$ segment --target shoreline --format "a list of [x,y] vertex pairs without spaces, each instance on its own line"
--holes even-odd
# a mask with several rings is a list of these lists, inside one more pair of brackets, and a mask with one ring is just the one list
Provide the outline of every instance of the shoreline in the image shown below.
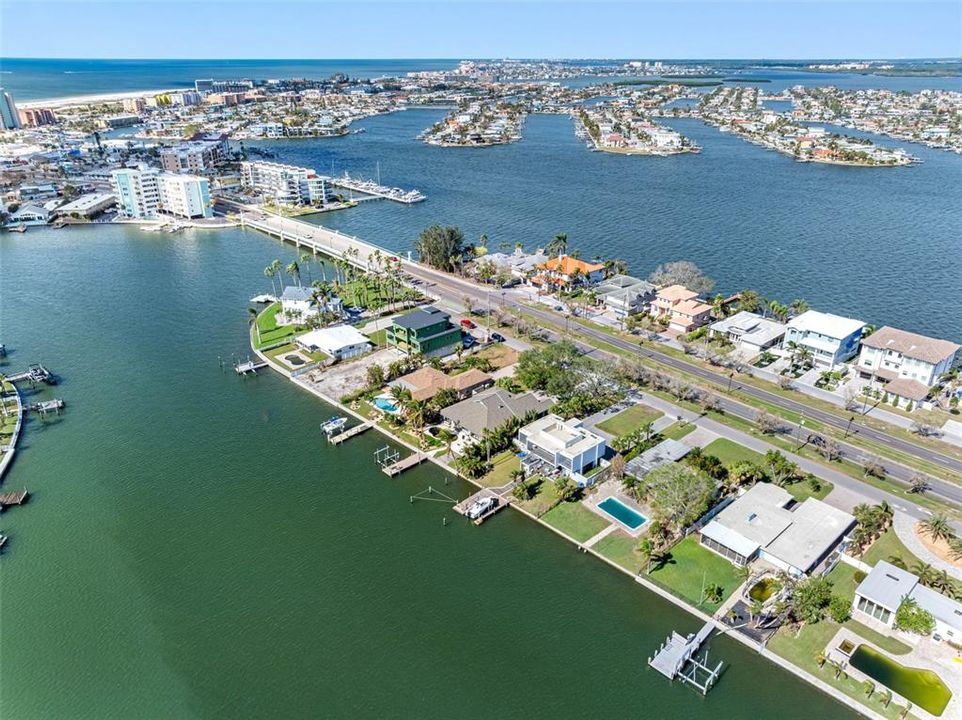
[[[508,510],[513,509],[572,544],[577,550],[590,555],[633,580],[647,590],[690,614],[702,622],[711,623],[717,631],[715,637],[726,635],[752,650],[762,657],[807,683],[864,717],[874,720],[886,720],[883,716],[871,708],[863,705],[802,668],[736,632],[732,627],[643,576],[641,572],[634,573],[579,541],[514,503],[508,503]],[[462,475],[434,454],[415,447],[377,423],[366,418],[346,405],[311,386],[301,382],[288,371],[281,367],[263,352],[255,347],[253,340],[253,332],[249,331],[248,340],[251,350],[271,369],[340,412],[348,413],[361,423],[366,423],[391,441],[415,453],[422,453],[427,461],[432,462],[446,472],[480,490],[489,488],[476,480]]]
[[17,101],[17,107],[23,109],[48,108],[62,108],[79,105],[116,102],[131,98],[135,98],[161,94],[190,91],[190,87],[172,89],[147,89],[135,91],[129,91],[110,93],[99,93],[23,101]]

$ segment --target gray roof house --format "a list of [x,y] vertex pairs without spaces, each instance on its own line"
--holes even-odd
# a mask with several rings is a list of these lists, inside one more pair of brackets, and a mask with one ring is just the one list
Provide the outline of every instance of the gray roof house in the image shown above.
[[962,640],[962,604],[921,584],[917,576],[886,561],[879,561],[856,589],[853,604],[856,619],[862,614],[891,627],[894,623],[896,611],[905,598],[914,600],[918,606],[931,614],[935,621],[935,636],[958,643]]
[[552,403],[550,399],[541,397],[531,392],[516,394],[500,388],[492,388],[481,392],[443,409],[440,413],[447,423],[457,430],[467,432],[476,439],[481,439],[484,430],[497,428],[512,418],[521,418],[530,412],[535,412],[540,416],[547,412]]
[[710,336],[721,335],[727,338],[741,350],[753,355],[761,352],[781,342],[786,330],[783,324],[747,311],[740,312],[711,324],[709,328]]
[[756,559],[762,559],[794,575],[801,575],[825,572],[831,568],[846,545],[848,533],[856,523],[853,516],[811,497],[796,505],[793,497],[781,487],[765,482],[757,483],[722,510],[700,530],[701,544],[727,558],[737,565],[745,565]]
[[636,478],[642,479],[655,468],[673,462],[677,462],[690,452],[691,448],[676,440],[669,438],[643,452],[626,463],[624,472]]
[[647,281],[627,275],[615,275],[605,281],[595,289],[595,295],[605,306],[614,311],[617,316],[624,316],[642,312],[654,298],[656,293],[656,287]]

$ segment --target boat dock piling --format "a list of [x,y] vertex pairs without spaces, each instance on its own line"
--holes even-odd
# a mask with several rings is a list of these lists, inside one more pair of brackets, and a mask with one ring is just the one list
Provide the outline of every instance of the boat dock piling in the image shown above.
[[239,375],[245,375],[248,373],[252,373],[256,374],[257,370],[267,367],[267,362],[263,361],[258,362],[256,361],[248,360],[245,362],[236,364],[234,368],[236,373]]
[[[659,648],[654,658],[648,658],[648,664],[670,680],[678,678],[700,690],[704,696],[718,679],[723,665],[721,660],[714,669],[707,665],[707,650],[701,659],[696,658],[695,654],[708,638],[714,628],[714,624],[709,620],[696,635],[683,636],[674,631]],[[699,674],[706,676],[704,680],[699,680]]]
[[[479,525],[503,508],[510,504],[510,496],[507,497],[500,495],[491,488],[483,488],[459,503],[456,504],[453,509],[457,512],[472,520],[475,525]],[[495,499],[495,503],[481,514],[473,519],[469,514],[471,509],[478,502],[489,498]]]
[[336,177],[331,180],[332,185],[364,194],[368,196],[390,200],[404,204],[413,204],[425,200],[426,196],[416,190],[405,191],[399,188],[392,188],[383,186],[376,182],[354,178],[345,172],[342,176]]
[[328,435],[328,442],[334,445],[338,445],[347,440],[366,431],[374,425],[369,422],[364,422],[335,435]]
[[30,366],[27,370],[16,374],[6,376],[6,379],[11,382],[26,381],[33,383],[42,383],[50,385],[57,384],[56,376],[41,364],[35,364]]
[[21,505],[28,498],[28,493],[26,489],[4,493],[0,493],[0,509],[13,505]]
[[394,477],[413,467],[417,466],[422,462],[427,459],[426,453],[416,452],[403,459],[394,462],[389,464],[382,464],[382,471],[390,477]]
[[28,410],[39,413],[41,416],[45,416],[50,412],[55,412],[59,415],[65,407],[65,400],[57,398],[51,400],[35,402],[26,406]]

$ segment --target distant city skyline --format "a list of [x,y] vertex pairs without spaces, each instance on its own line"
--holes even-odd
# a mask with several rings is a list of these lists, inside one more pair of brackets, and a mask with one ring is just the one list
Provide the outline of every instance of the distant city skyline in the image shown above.
[[[504,2],[496,0],[455,0],[447,2],[361,1],[340,5],[324,2],[238,2],[169,0],[162,2],[0,0],[0,45],[3,57],[129,59],[308,59],[501,58],[820,59],[958,58],[962,50],[962,4],[950,2],[779,0],[747,2],[697,1],[609,2],[605,0]],[[172,32],[159,31],[165,22],[172,23]]]

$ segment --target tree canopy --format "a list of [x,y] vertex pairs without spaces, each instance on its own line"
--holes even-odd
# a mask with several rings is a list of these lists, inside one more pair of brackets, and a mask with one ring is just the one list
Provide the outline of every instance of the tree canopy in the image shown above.
[[694,292],[707,293],[711,291],[715,284],[713,280],[705,275],[697,265],[690,261],[681,260],[659,265],[649,277],[649,281],[656,285],[663,286],[677,284],[683,285]]
[[421,260],[438,269],[450,272],[457,270],[463,262],[465,253],[465,237],[459,228],[450,226],[433,225],[422,230],[415,244],[415,248]]
[[703,473],[685,465],[670,463],[656,468],[646,475],[644,480],[652,508],[657,519],[666,525],[679,530],[691,524],[708,510],[715,490],[715,482]]

